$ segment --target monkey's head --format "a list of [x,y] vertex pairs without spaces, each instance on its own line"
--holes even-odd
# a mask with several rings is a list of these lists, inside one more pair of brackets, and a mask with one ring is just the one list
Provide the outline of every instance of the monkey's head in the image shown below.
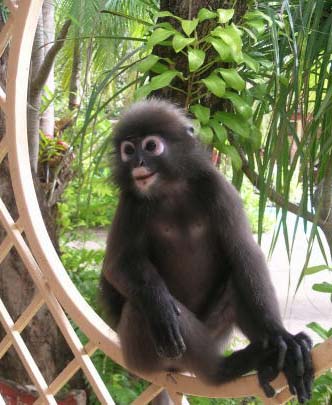
[[192,169],[193,163],[191,158],[195,153],[197,142],[194,138],[192,122],[186,117],[183,111],[177,108],[172,104],[165,101],[154,99],[148,99],[134,104],[124,113],[114,129],[114,143],[115,159],[113,171],[115,181],[122,190],[130,190],[142,196],[149,196],[158,195],[162,187],[171,182],[175,182],[179,179],[185,179]]

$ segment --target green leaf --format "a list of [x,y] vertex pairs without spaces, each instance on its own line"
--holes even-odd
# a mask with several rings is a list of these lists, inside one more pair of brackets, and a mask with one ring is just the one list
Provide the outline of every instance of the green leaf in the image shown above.
[[188,51],[188,58],[189,68],[190,72],[194,72],[198,70],[203,64],[205,59],[205,53],[203,50],[190,48]]
[[221,38],[230,48],[232,57],[237,63],[241,63],[243,59],[242,50],[242,46],[241,31],[233,24],[225,27],[218,27],[211,32],[212,35]]
[[137,68],[139,72],[144,73],[150,70],[157,62],[160,58],[157,56],[152,54],[148,56],[143,60],[143,61],[138,64]]
[[316,266],[308,267],[304,269],[304,275],[309,275],[314,274],[321,271],[326,270],[332,270],[332,268],[327,266],[328,265],[318,265]]
[[312,322],[306,325],[306,326],[311,329],[315,332],[324,340],[328,339],[329,337],[329,331],[328,331],[321,326],[317,323],[316,322]]
[[332,293],[332,284],[325,282],[324,282],[320,284],[315,284],[312,286],[313,290],[326,293]]
[[156,89],[167,87],[176,76],[179,75],[179,72],[175,70],[170,70],[168,71],[163,73],[157,76],[153,77],[150,83],[150,86],[152,90],[158,90]]
[[146,98],[153,90],[150,85],[150,83],[149,83],[145,85],[136,89],[135,94],[135,99],[138,100]]
[[218,38],[211,38],[207,41],[210,42],[219,55],[222,61],[223,61],[227,62],[232,61],[231,52],[230,48],[222,39]]
[[217,13],[211,11],[206,8],[203,8],[199,10],[198,14],[198,18],[200,22],[210,19],[216,18],[217,17]]
[[151,67],[151,71],[158,74],[165,73],[163,72],[169,71],[169,67],[163,63],[159,62],[156,63],[156,64]]
[[212,119],[209,123],[211,127],[212,127],[217,139],[217,141],[215,145],[219,150],[223,147],[225,142],[227,138],[227,132],[224,126],[216,119]]
[[197,18],[196,19],[190,20],[181,20],[181,24],[183,31],[187,34],[185,35],[190,36],[194,30],[195,30],[199,21]]
[[239,74],[235,69],[227,69],[219,68],[218,71],[222,76],[228,86],[238,91],[244,90],[245,86],[245,82]]
[[157,44],[159,44],[171,36],[174,35],[174,31],[162,28],[157,28],[157,29],[153,31],[147,42],[147,47],[150,48],[151,48]]
[[202,126],[200,130],[199,136],[202,141],[203,142],[207,144],[211,144],[213,139],[213,133],[212,129],[208,126]]
[[255,59],[251,57],[247,54],[243,53],[243,60],[246,65],[256,73],[259,71],[259,64]]
[[224,98],[231,100],[232,103],[236,111],[245,119],[249,119],[252,115],[252,108],[246,103],[242,97],[237,94],[236,93],[227,91],[224,96]]
[[255,149],[253,150],[257,150],[261,147],[262,139],[262,134],[259,128],[256,126],[252,124],[250,127],[250,139],[252,146]]
[[180,34],[176,34],[173,38],[172,45],[176,53],[180,52],[183,49],[187,46],[193,43],[196,40],[193,38],[186,38]]
[[177,33],[177,31],[170,22],[166,21],[162,21],[164,22],[160,22],[156,24],[155,23],[154,29],[159,28],[163,28],[174,33]]
[[247,11],[249,12],[245,13],[244,18],[246,20],[250,20],[263,19],[267,21],[270,27],[272,25],[272,21],[271,17],[270,17],[264,13],[258,10],[253,10],[255,11]]
[[246,24],[247,25],[255,30],[258,35],[260,35],[264,33],[266,28],[264,21],[260,20],[249,20],[251,21],[247,21]]
[[235,114],[227,112],[219,112],[216,114],[216,118],[221,121],[224,125],[231,129],[234,132],[245,138],[248,138],[250,134],[250,128],[248,123],[239,116]]
[[225,145],[222,149],[222,150],[226,155],[230,157],[233,165],[236,170],[240,170],[242,167],[242,161],[240,156],[234,146],[230,145]]
[[243,30],[245,32],[253,39],[254,43],[257,43],[257,38],[253,31],[243,25],[241,26],[241,30]]
[[218,14],[219,18],[219,22],[222,24],[226,23],[231,20],[234,14],[234,9],[217,9]]
[[178,20],[179,20],[181,19],[177,16],[176,16],[172,13],[168,11],[160,11],[162,12],[158,12],[156,16],[159,18],[168,17],[172,17]]
[[210,117],[210,109],[207,107],[203,106],[199,104],[195,104],[190,107],[190,110],[196,117],[202,125],[207,125],[209,121]]
[[215,73],[210,74],[207,78],[201,80],[205,85],[209,91],[218,97],[222,97],[225,93],[226,86],[224,81]]

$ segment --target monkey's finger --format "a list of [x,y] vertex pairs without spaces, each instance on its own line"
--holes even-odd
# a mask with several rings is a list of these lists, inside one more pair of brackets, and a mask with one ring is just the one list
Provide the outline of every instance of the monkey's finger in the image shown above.
[[277,368],[279,371],[283,369],[285,362],[287,350],[287,345],[283,338],[280,336],[279,335],[276,339],[276,343],[278,352],[277,367]]
[[286,342],[288,347],[287,348],[287,355],[292,358],[288,360],[294,364],[290,368],[294,370],[294,375],[301,377],[304,375],[304,362],[300,345],[297,343],[294,337],[290,338],[292,339],[287,339]]
[[174,325],[173,332],[173,340],[177,348],[177,349],[181,356],[186,350],[186,346],[178,325]]
[[266,397],[271,398],[275,396],[275,392],[274,388],[268,383],[266,382],[262,384],[261,385],[261,386],[266,396]]
[[285,366],[284,371],[289,387],[290,391],[292,395],[297,395],[297,396],[299,403],[304,403],[308,398],[309,400],[308,394],[306,388],[304,384],[303,376],[297,374],[298,370],[297,364],[296,366],[293,361],[290,365],[289,361],[288,364]]
[[295,334],[295,339],[301,343],[305,343],[309,350],[313,349],[312,348],[312,341],[310,337],[304,333],[302,332],[301,332],[296,335]]
[[311,397],[312,389],[312,385],[314,378],[314,371],[312,359],[311,352],[312,343],[310,338],[304,334],[296,335],[297,340],[301,348],[304,364],[304,374],[303,378],[305,390],[309,399]]
[[295,387],[297,396],[299,403],[305,403],[305,401],[309,399],[305,388],[304,386],[303,379],[301,378],[299,378],[297,382]]
[[275,395],[275,391],[273,387],[271,386],[269,382],[274,378],[272,378],[273,372],[272,367],[267,367],[266,369],[260,370],[258,372],[258,377],[259,383],[265,394],[269,399]]

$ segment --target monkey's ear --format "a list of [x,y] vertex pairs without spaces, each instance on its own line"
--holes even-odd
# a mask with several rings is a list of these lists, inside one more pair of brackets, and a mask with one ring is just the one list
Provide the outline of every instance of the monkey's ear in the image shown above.
[[187,134],[191,136],[194,136],[194,128],[193,126],[189,126],[187,127],[186,128]]

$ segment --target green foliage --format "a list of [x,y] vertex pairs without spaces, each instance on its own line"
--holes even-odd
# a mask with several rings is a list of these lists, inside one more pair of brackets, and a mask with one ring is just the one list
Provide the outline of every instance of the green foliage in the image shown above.
[[71,230],[78,227],[89,227],[106,226],[110,224],[114,214],[117,203],[117,190],[109,183],[109,169],[101,169],[91,177],[86,185],[82,184],[82,179],[75,177],[65,191],[62,202],[59,208],[60,213],[59,220],[61,227],[65,230]]
[[[74,249],[63,246],[62,260],[73,282],[87,301],[94,309],[98,311],[98,304],[97,300],[99,279],[100,271],[104,254],[103,250]],[[132,376],[125,370],[114,362],[99,349],[92,357],[93,362],[112,396],[118,405],[126,405],[132,402],[136,397],[146,386],[145,382]],[[99,402],[94,393],[90,393],[89,404],[97,405]],[[83,343],[87,339],[78,331]]]
[[[253,79],[253,74],[260,70],[264,71],[264,60],[256,55],[250,56],[254,49],[249,43],[249,38],[255,34],[256,42],[259,34],[252,25],[253,21],[265,26],[270,18],[263,13],[246,13],[243,25],[237,26],[232,22],[234,14],[234,9],[220,9],[213,11],[203,8],[198,12],[198,17],[191,20],[182,19],[169,12],[158,13],[159,17],[168,17],[167,22],[163,21],[150,28],[147,40],[147,50],[151,51],[156,45],[169,48],[168,57],[164,58],[150,53],[140,65],[139,70],[144,73],[144,84],[136,90],[136,98],[146,97],[155,90],[170,86],[175,91],[186,93],[186,106],[194,116],[202,141],[213,146],[231,158],[235,170],[239,170],[242,164],[241,159],[234,147],[229,144],[227,133],[232,133],[235,139],[246,140],[246,146],[256,151],[259,146],[261,137],[254,123],[252,108],[256,97],[255,93],[246,90],[248,78]],[[231,106],[231,112],[210,111],[210,98],[205,97],[210,93],[221,100],[222,104]],[[176,60],[172,57],[172,53],[177,60],[179,52],[186,65],[186,69],[181,63],[181,73],[177,70]],[[202,24],[206,24],[207,19],[212,26],[206,35],[206,30],[202,30]],[[242,52],[245,44],[247,53]]]

